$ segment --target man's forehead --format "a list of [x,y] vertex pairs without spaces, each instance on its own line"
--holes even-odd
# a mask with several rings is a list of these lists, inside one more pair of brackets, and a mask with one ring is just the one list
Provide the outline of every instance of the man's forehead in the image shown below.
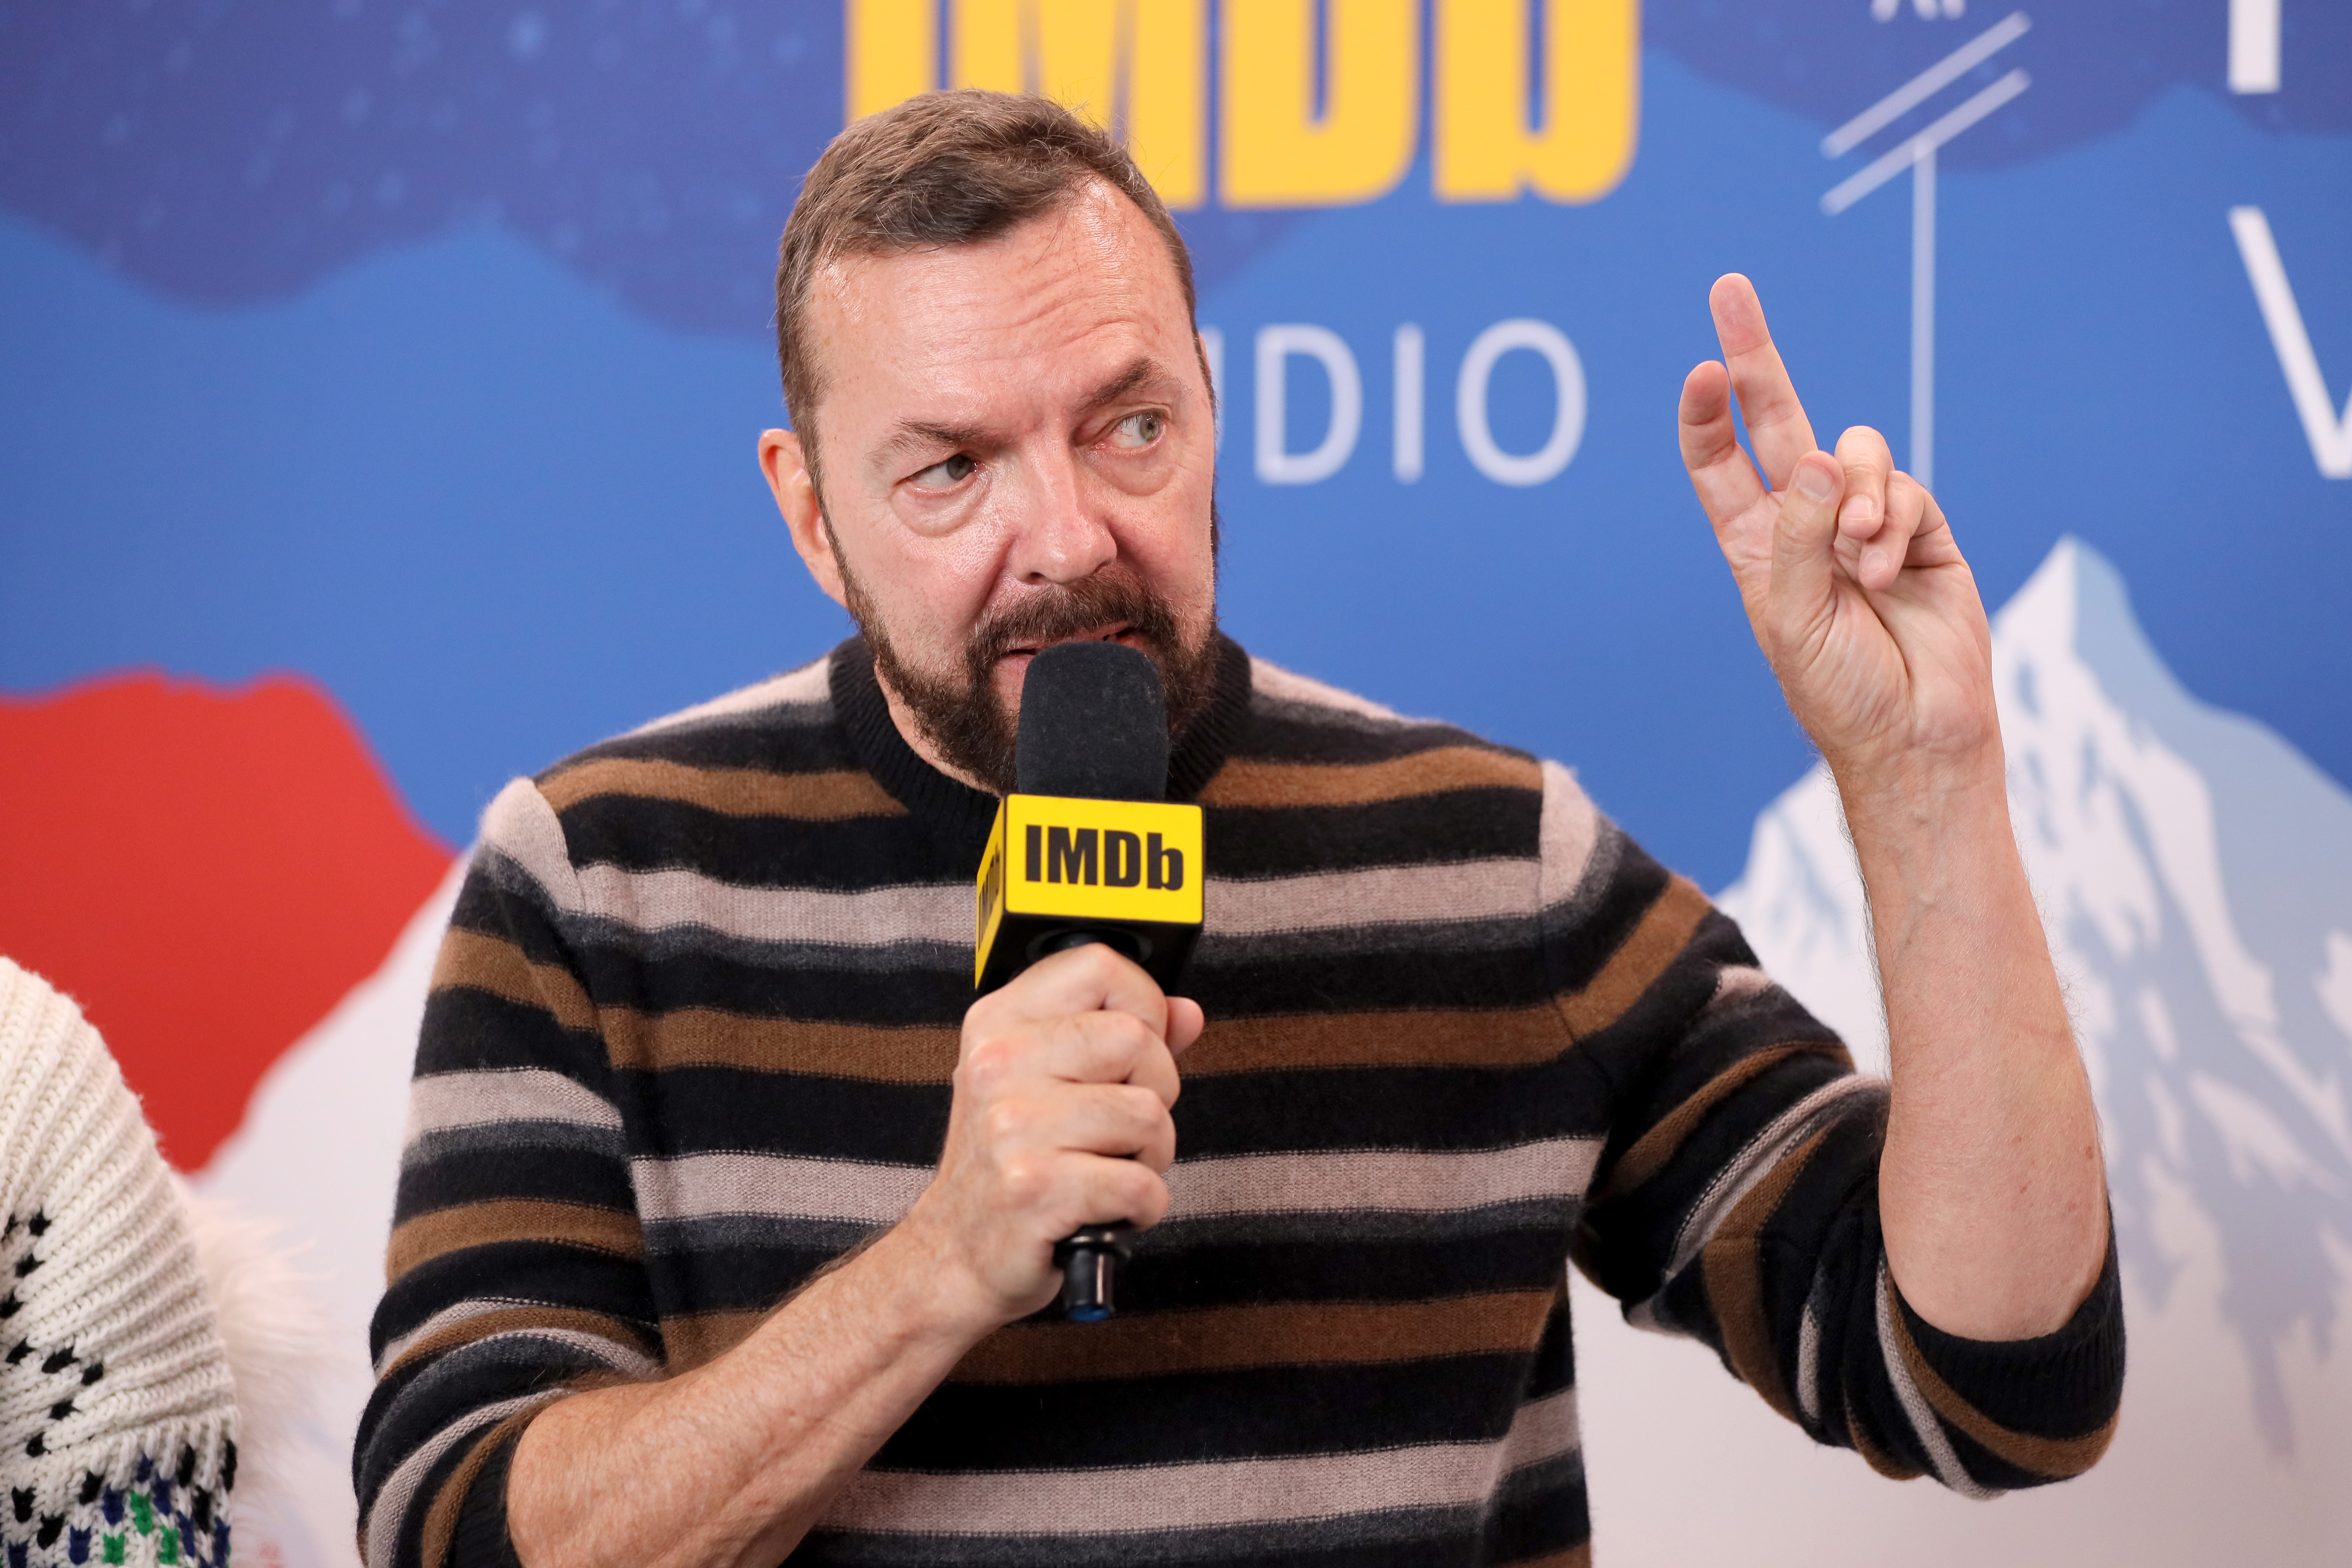
[[1191,328],[1175,268],[1160,237],[1139,208],[1106,185],[1096,184],[1003,235],[972,244],[892,254],[843,257],[829,262],[814,281],[809,319],[829,397],[855,382],[923,383],[933,378],[983,378],[1006,360],[1047,357],[1077,387],[1100,378],[1103,362],[1123,364],[1139,351],[1171,353],[1189,342]]

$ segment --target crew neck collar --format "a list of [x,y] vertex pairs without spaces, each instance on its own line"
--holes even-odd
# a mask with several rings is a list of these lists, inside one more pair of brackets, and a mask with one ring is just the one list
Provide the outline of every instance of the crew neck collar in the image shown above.
[[[835,711],[859,761],[887,792],[952,847],[968,852],[975,868],[998,807],[998,797],[950,776],[920,757],[898,731],[875,674],[872,651],[861,635],[841,643],[830,655],[829,683]],[[1214,689],[1209,705],[1178,739],[1171,753],[1168,800],[1192,801],[1221,767],[1246,721],[1251,688],[1250,659],[1240,647],[1219,631]]]

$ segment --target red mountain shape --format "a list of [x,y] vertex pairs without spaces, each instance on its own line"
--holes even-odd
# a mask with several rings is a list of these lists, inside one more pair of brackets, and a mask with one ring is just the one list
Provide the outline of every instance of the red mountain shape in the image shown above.
[[276,1059],[382,963],[400,930],[443,878],[453,853],[415,820],[347,714],[320,687],[300,676],[275,675],[233,689],[142,671],[111,676],[39,698],[0,697],[0,950],[73,995],[110,1044],[174,1164],[196,1171],[240,1122],[255,1083]]

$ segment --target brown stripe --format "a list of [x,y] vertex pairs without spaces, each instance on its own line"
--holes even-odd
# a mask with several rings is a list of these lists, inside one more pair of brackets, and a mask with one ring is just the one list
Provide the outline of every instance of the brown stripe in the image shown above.
[[1706,1115],[1722,1100],[1768,1068],[1797,1053],[1828,1051],[1826,1045],[1796,1044],[1776,1047],[1745,1057],[1709,1080],[1638,1139],[1619,1159],[1601,1194],[1603,1201],[1616,1197],[1643,1184],[1664,1167]]
[[674,1376],[708,1363],[741,1344],[771,1314],[765,1310],[704,1312],[667,1318],[660,1322],[667,1367]]
[[1539,766],[1528,758],[1469,746],[1447,746],[1383,762],[1358,764],[1278,763],[1235,759],[1228,762],[1199,795],[1202,805],[1229,807],[1288,807],[1359,805],[1475,788],[1541,789]]
[[446,1568],[449,1544],[467,1494],[498,1443],[536,1417],[547,1405],[543,1404],[531,1408],[517,1411],[478,1434],[464,1458],[440,1486],[425,1516],[420,1544],[420,1563],[430,1568]]
[[1762,1300],[1760,1233],[1812,1154],[1833,1129],[1823,1128],[1782,1158],[1741,1199],[1704,1248],[1703,1266],[1706,1294],[1733,1368],[1776,1411],[1793,1423],[1801,1420],[1783,1382]]
[[595,1012],[585,992],[573,976],[557,965],[532,963],[514,943],[504,939],[453,927],[445,934],[430,983],[434,990],[460,987],[480,990],[519,1005],[548,1010],[566,1029],[593,1030],[598,1026]]
[[1847,1431],[1855,1450],[1875,1473],[1897,1480],[1907,1480],[1919,1478],[1924,1472],[1899,1462],[1871,1441],[1863,1424],[1855,1417],[1849,1391],[1844,1399]]
[[1346,1013],[1213,1019],[1202,1037],[1180,1060],[1186,1076],[1311,1068],[1454,1066],[1483,1067],[1538,1064],[1559,1058],[1574,1044],[1556,1008],[1546,1005],[1517,1009]]
[[1003,1327],[973,1348],[950,1375],[950,1381],[967,1384],[1037,1384],[1117,1379],[1273,1365],[1387,1363],[1528,1350],[1538,1342],[1558,1292],[1538,1289],[1402,1303],[1289,1303],[1122,1316],[1097,1325],[1019,1322]]
[[509,1241],[554,1242],[634,1258],[642,1255],[642,1234],[635,1215],[608,1209],[539,1200],[499,1200],[458,1206],[417,1215],[394,1228],[387,1253],[387,1283],[396,1280],[423,1263],[454,1251]]
[[608,1007],[601,1015],[610,1060],[619,1068],[660,1069],[682,1067],[726,1067],[903,1083],[948,1083],[951,1079],[960,1053],[960,1031],[947,1027],[890,1028],[750,1016],[707,1008],[687,1008],[655,1016],[623,1007]]
[[2029,1472],[2054,1479],[2072,1478],[2087,1470],[2102,1457],[2115,1436],[2119,1412],[2093,1431],[2072,1438],[2054,1438],[2018,1432],[1996,1423],[1958,1394],[1937,1373],[1916,1346],[1899,1306],[1889,1314],[1898,1351],[1915,1383],[1935,1413],[2005,1462]]
[[1578,1036],[1589,1035],[1614,1022],[1667,970],[1687,944],[1712,905],[1693,883],[1676,875],[1633,930],[1584,989],[1561,996],[1559,1005]]
[[387,1364],[380,1376],[388,1377],[411,1361],[504,1332],[540,1330],[569,1330],[583,1332],[628,1347],[632,1353],[644,1353],[636,1336],[614,1318],[581,1310],[530,1304],[467,1317],[409,1344],[396,1360]]
[[754,769],[698,768],[667,761],[609,758],[587,762],[545,780],[538,787],[558,813],[587,799],[613,795],[675,801],[733,816],[774,816],[813,821],[835,821],[853,817],[904,816],[906,810],[869,774],[857,769],[792,774]]

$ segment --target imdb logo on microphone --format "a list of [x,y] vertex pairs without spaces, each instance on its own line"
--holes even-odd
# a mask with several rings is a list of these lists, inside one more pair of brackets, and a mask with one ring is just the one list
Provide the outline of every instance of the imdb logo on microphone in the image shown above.
[[1188,956],[1202,921],[1202,811],[1195,805],[1014,794],[1001,805],[977,879],[975,984],[984,991],[1053,950],[1087,941],[1102,941],[1159,976],[1173,977]]

